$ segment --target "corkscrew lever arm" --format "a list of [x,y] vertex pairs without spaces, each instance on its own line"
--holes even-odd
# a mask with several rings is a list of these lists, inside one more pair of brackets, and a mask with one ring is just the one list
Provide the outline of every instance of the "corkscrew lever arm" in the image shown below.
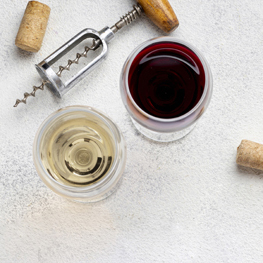
[[[133,21],[140,15],[142,10],[140,6],[136,5],[133,10],[124,16],[115,24],[111,28],[107,27],[98,32],[96,30],[88,28],[83,30],[71,39],[45,59],[35,66],[38,72],[43,80],[39,87],[33,87],[33,91],[30,93],[24,93],[24,98],[21,100],[17,99],[14,107],[17,107],[19,103],[26,103],[27,98],[31,96],[35,97],[35,92],[39,89],[43,90],[45,85],[58,97],[60,98],[75,85],[80,81],[96,67],[100,64],[107,54],[107,43],[113,38],[115,33],[123,27],[129,24]],[[61,78],[62,72],[65,70],[70,70],[71,64],[78,64],[80,57],[87,57],[88,51],[97,49],[102,45],[102,50],[100,54],[91,61],[88,65],[83,68],[76,74],[72,78],[68,80],[64,83]],[[93,43],[90,47],[86,46],[83,53],[77,53],[75,60],[68,60],[67,66],[60,66],[57,73],[53,70],[51,66],[75,47],[81,42],[88,38],[93,38]]]
[[[85,29],[79,33],[40,63],[35,66],[42,79],[47,80],[46,85],[56,96],[61,97],[75,85],[80,81],[102,61],[106,57],[108,48],[107,43],[113,38],[114,34],[107,26],[104,29],[98,32],[93,29]],[[87,56],[87,52],[91,50],[95,50],[102,45],[102,51],[91,61],[84,67],[68,80],[65,82],[61,79],[61,75],[64,70],[69,70],[72,64],[78,64],[79,58]],[[77,53],[75,60],[68,60],[68,64],[64,67],[60,65],[59,70],[56,74],[51,66],[58,60],[85,39],[90,38],[93,40],[93,44],[90,47],[86,46],[83,53]]]
[[[36,68],[42,78],[42,79],[46,81],[46,85],[51,89],[53,93],[59,97],[61,97],[74,86],[80,81],[88,75],[95,67],[99,65],[106,56],[108,48],[107,43],[113,38],[115,33],[123,27],[129,24],[137,18],[141,13],[142,9],[139,5],[135,5],[133,10],[124,16],[114,25],[111,28],[107,27],[104,28],[98,32],[96,30],[88,28],[82,31],[75,36],[52,54],[37,65],[36,64]],[[61,73],[65,70],[69,70],[72,64],[77,64],[80,57],[86,56],[89,50],[95,50],[102,45],[102,52],[97,56],[70,79],[64,83],[61,78]],[[75,60],[68,60],[68,64],[64,67],[60,65],[59,70],[56,74],[51,67],[53,64],[66,54],[72,49],[85,39],[90,38],[94,39],[91,47],[85,47],[85,51],[81,54],[77,53]]]

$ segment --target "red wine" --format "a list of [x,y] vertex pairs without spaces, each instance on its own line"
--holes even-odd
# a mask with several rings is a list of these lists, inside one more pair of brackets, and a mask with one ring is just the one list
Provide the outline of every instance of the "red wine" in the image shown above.
[[196,54],[187,47],[181,44],[169,42],[161,42],[149,46],[142,50],[134,59],[130,68],[128,82],[131,95],[137,105],[144,111],[153,116],[161,118],[173,118],[181,116],[190,111],[198,102],[203,94],[205,83],[205,76],[204,69],[200,60]]

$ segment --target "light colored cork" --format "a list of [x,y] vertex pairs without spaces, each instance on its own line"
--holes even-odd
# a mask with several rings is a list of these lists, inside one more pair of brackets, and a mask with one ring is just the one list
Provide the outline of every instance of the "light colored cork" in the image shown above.
[[173,31],[179,26],[179,22],[175,14],[173,9],[170,4],[168,0],[137,0],[137,1],[142,7],[145,13],[155,24],[156,25],[165,32],[169,33]]
[[252,168],[263,170],[263,145],[252,141],[246,140],[242,140],[241,143],[237,149],[237,152],[236,163],[240,165]]
[[15,42],[16,46],[24,50],[31,52],[36,52],[40,50],[45,33],[50,12],[50,7],[46,5],[36,1],[30,1],[27,6],[17,34]]

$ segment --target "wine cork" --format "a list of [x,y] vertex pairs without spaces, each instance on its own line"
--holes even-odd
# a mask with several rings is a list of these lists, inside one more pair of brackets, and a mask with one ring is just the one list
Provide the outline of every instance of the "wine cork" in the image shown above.
[[32,52],[36,52],[40,49],[45,33],[50,12],[50,7],[46,5],[36,1],[30,1],[27,6],[17,34],[15,42],[16,46],[24,50]]
[[242,140],[241,143],[237,149],[237,154],[236,163],[247,167],[263,170],[263,145],[252,141],[246,140]]

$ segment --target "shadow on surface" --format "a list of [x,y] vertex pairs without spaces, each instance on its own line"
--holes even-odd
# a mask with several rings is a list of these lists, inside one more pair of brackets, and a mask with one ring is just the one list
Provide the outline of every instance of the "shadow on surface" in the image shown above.
[[238,165],[236,165],[236,171],[242,176],[247,175],[260,177],[258,178],[262,179],[263,177],[263,171],[256,169],[242,166]]

